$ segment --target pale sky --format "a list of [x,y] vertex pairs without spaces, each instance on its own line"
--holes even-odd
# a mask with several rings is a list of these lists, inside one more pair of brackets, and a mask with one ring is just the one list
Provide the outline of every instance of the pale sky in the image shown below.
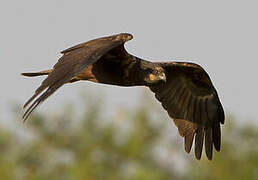
[[[258,113],[256,104],[258,88],[257,81],[258,74],[257,70],[258,50],[258,20],[257,1],[241,1],[225,0],[209,1],[205,0],[185,1],[181,0],[175,1],[141,1],[137,0],[123,1],[115,1],[111,0],[105,1],[89,1],[85,0],[77,1],[46,0],[42,1],[29,0],[19,1],[9,0],[1,3],[0,10],[0,44],[1,74],[0,117],[1,121],[7,121],[11,103],[22,103],[29,98],[43,78],[28,79],[20,76],[20,72],[43,70],[52,67],[57,61],[60,56],[59,52],[74,45],[99,37],[124,32],[134,34],[134,39],[126,44],[126,48],[129,52],[143,59],[155,61],[167,60],[190,61],[200,64],[209,74],[216,88],[227,115],[232,113],[240,122],[257,121]],[[103,94],[109,99],[111,110],[122,106],[131,108],[138,102],[141,93],[152,93],[139,88],[121,88],[113,86],[101,85],[85,82],[61,88],[58,92],[41,105],[38,111],[44,113],[57,111],[62,111],[62,105],[75,97],[84,89]],[[72,102],[76,103],[76,99]],[[161,108],[161,112],[165,111]]]

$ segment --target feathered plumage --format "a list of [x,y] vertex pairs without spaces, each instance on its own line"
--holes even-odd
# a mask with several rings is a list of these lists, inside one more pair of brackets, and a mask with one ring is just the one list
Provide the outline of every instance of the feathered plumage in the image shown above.
[[174,121],[179,131],[179,133],[185,140],[185,151],[189,153],[191,149],[194,137],[195,139],[195,155],[197,159],[201,158],[203,143],[205,144],[205,151],[208,159],[212,159],[213,145],[218,152],[220,150],[221,136],[220,124],[224,124],[224,112],[217,93],[208,75],[203,68],[196,64],[183,62],[162,62],[154,63],[141,59],[130,54],[124,49],[124,42],[132,39],[132,35],[126,33],[122,33],[89,41],[75,46],[61,52],[63,55],[54,66],[52,69],[33,73],[22,73],[22,75],[30,77],[44,75],[48,75],[35,92],[33,96],[25,103],[24,108],[29,105],[23,117],[25,121],[35,108],[64,84],[84,80],[107,84],[122,86],[147,86],[155,93],[155,97],[160,101],[163,107]]

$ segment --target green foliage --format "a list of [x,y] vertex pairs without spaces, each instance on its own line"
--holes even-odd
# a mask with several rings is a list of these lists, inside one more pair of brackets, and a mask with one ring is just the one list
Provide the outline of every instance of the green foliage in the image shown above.
[[[43,180],[47,179],[80,180],[97,180],[101,179],[110,180],[120,179],[127,180],[144,180],[187,179],[200,180],[204,179],[215,180],[246,179],[250,180],[254,179],[258,179],[257,169],[258,165],[258,128],[255,126],[247,126],[241,127],[231,124],[233,120],[227,119],[226,124],[223,128],[223,141],[221,153],[214,153],[213,161],[209,161],[203,156],[201,161],[195,160],[193,156],[190,156],[183,152],[183,140],[178,135],[175,139],[168,138],[172,131],[167,131],[168,127],[173,126],[171,122],[165,120],[162,114],[155,114],[155,109],[148,107],[148,103],[143,103],[146,105],[139,106],[132,112],[120,109],[115,113],[114,117],[110,118],[103,116],[104,111],[102,107],[103,101],[99,99],[99,103],[91,104],[86,103],[80,106],[80,110],[85,110],[79,116],[75,114],[72,106],[66,106],[63,114],[55,115],[44,115],[36,114],[29,119],[25,124],[20,123],[21,120],[15,120],[17,128],[0,128],[0,179]],[[159,158],[167,153],[166,159]],[[178,166],[181,166],[181,173],[178,172]],[[178,157],[174,161],[172,157]],[[176,131],[176,127],[172,130]],[[180,150],[176,147],[179,146]]]
[[[1,144],[2,159],[0,159],[0,179],[24,179],[28,180],[41,179],[64,179],[89,180],[108,179],[112,180],[117,179],[151,179],[168,179],[174,175],[167,169],[162,168],[158,161],[154,159],[152,150],[161,136],[162,126],[155,126],[149,121],[148,112],[144,107],[139,107],[135,113],[123,112],[125,119],[126,127],[123,122],[119,122],[120,118],[115,119],[111,122],[106,118],[101,117],[102,108],[99,103],[85,105],[80,108],[85,110],[76,122],[73,118],[73,111],[71,106],[66,107],[64,114],[53,116],[45,116],[37,114],[33,116],[24,124],[20,124],[22,132],[20,136],[10,131],[6,135],[2,129],[0,134]],[[10,159],[3,157],[11,157]]]

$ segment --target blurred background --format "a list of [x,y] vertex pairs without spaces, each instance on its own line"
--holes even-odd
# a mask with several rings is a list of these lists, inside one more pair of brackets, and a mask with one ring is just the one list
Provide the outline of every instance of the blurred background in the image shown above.
[[[117,1],[113,0],[105,1],[79,1],[58,0],[34,1],[30,0],[22,1],[2,1],[0,8],[1,31],[0,36],[0,58],[2,64],[0,74],[2,78],[0,100],[0,179],[85,179],[89,180],[102,179],[211,179],[258,179],[258,131],[256,103],[258,87],[256,82],[258,74],[256,70],[257,60],[258,31],[257,20],[257,1],[200,1]],[[172,121],[148,89],[142,87],[126,88],[83,82],[75,83],[61,88],[39,108],[24,125],[21,118],[23,112],[22,105],[33,93],[43,79],[20,77],[21,72],[44,70],[53,66],[60,56],[60,51],[77,44],[96,38],[128,31],[134,35],[134,39],[126,44],[127,52],[144,59],[154,61],[184,61],[197,63],[207,70],[218,92],[226,114],[226,122],[222,129],[222,148],[220,153],[215,153],[211,162],[204,155],[201,161],[197,161],[192,154],[188,155],[184,152],[183,141]]]

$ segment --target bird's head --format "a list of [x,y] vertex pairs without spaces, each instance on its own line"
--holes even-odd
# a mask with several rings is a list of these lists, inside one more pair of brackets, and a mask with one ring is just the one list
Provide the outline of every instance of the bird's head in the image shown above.
[[148,84],[155,84],[159,82],[166,82],[166,77],[165,70],[160,66],[151,66],[145,69],[146,73],[144,79],[144,81]]

